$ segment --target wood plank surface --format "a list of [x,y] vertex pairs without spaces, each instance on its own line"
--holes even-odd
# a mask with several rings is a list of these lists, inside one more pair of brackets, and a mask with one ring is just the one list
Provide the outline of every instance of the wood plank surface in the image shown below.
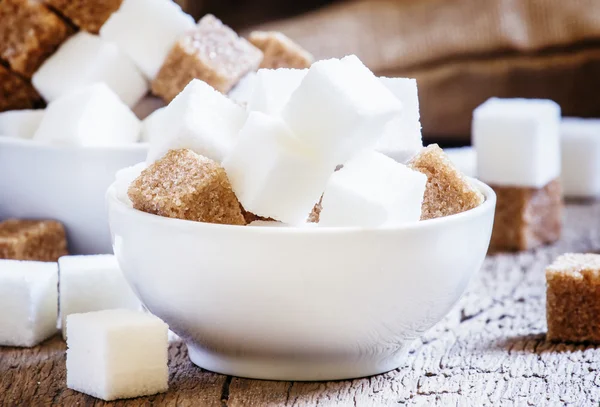
[[[0,348],[0,406],[312,406],[372,406],[405,405],[480,406],[491,405],[514,406],[596,406],[600,404],[600,347],[589,345],[556,344],[545,341],[545,292],[544,267],[558,255],[567,251],[600,252],[600,203],[570,203],[566,209],[566,225],[562,240],[553,246],[514,255],[505,254],[488,257],[480,273],[473,279],[466,294],[446,318],[413,345],[405,362],[400,368],[383,375],[354,380],[316,383],[260,381],[227,377],[196,368],[188,361],[186,347],[180,342],[172,342],[169,353],[170,390],[165,394],[111,403],[107,403],[67,389],[65,383],[65,344],[58,336],[33,349]],[[448,265],[448,272],[452,273],[452,265]]]

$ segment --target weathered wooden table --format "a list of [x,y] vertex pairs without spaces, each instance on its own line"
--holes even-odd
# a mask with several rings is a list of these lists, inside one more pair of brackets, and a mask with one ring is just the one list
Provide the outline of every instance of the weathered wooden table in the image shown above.
[[[600,252],[600,203],[588,204],[568,204],[566,212],[566,225],[562,240],[558,244],[535,251],[513,255],[499,255],[488,257],[481,272],[474,278],[467,293],[446,318],[414,344],[404,365],[394,371],[374,377],[345,381],[316,383],[259,381],[227,377],[196,368],[188,359],[185,345],[177,341],[170,346],[170,391],[164,394],[114,403],[106,403],[67,389],[65,383],[65,344],[58,336],[33,349],[0,348],[0,406],[97,406],[101,405],[130,406],[323,406],[338,405],[371,406],[405,404],[410,405],[535,405],[549,405],[596,406],[600,404],[600,347],[549,343],[545,341],[545,291],[544,268],[557,255],[568,251]],[[448,265],[448,272],[452,273],[452,265]]]

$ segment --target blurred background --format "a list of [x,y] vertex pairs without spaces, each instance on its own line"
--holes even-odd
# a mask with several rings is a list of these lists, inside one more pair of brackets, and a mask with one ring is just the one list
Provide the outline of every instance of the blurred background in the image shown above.
[[209,11],[243,34],[257,28],[282,31],[314,54],[317,59],[356,53],[378,75],[414,77],[418,80],[424,138],[426,142],[439,142],[445,146],[463,145],[469,142],[471,114],[474,108],[491,96],[510,97],[549,98],[560,104],[565,116],[600,117],[600,0],[348,0],[344,1],[306,0],[287,1],[273,0],[179,0],[180,4],[197,18]]

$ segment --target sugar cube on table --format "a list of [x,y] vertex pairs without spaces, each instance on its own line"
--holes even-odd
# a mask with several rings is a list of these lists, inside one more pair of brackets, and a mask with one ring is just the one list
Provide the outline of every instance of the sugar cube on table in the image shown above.
[[237,142],[230,153],[222,163],[231,182],[234,192],[246,210],[263,217],[270,218],[292,225],[304,224],[313,208],[319,200],[328,178],[334,171],[336,164],[331,157],[325,157],[299,141],[281,119],[258,112],[251,112],[249,118],[240,132]]
[[241,225],[246,225],[239,202],[234,193],[224,169],[216,162],[186,149],[171,150],[163,157],[142,171],[141,175],[132,182],[128,191],[128,195],[135,209],[162,216],[211,223]]
[[0,64],[0,112],[21,109],[32,109],[41,106],[42,101],[40,96],[30,83]]
[[29,220],[10,219],[0,222],[0,259],[28,260],[37,261],[56,262],[60,256],[68,255],[65,229],[61,223],[51,220]]
[[163,97],[167,103],[180,93],[192,79],[201,79],[225,95],[246,73],[257,70],[262,59],[262,53],[246,40],[240,37],[232,30],[212,15],[208,14],[202,18],[194,29],[185,33],[177,40],[152,83],[152,90],[154,94]]
[[298,88],[308,71],[307,69],[260,69],[256,74],[253,91],[248,101],[247,110],[259,111],[268,114],[276,115],[280,113],[290,98],[293,92]]
[[141,304],[125,279],[117,261],[113,255],[90,255],[86,256],[64,256],[59,259],[59,304],[60,318],[63,336],[66,337],[66,319],[71,314],[105,310],[110,309],[130,309],[137,310],[141,309]]
[[341,227],[346,226],[367,227],[397,226],[407,223],[419,221],[421,216],[421,208],[427,180],[426,176],[403,165],[380,153],[369,151],[357,155],[346,163],[343,168],[333,174],[327,183],[321,204],[322,208],[320,212],[319,226],[332,227]]
[[58,276],[56,263],[28,261],[0,260],[0,307],[4,310],[0,315],[0,346],[33,347],[56,333],[57,305],[57,288]]
[[282,117],[300,140],[326,156],[336,156],[337,164],[341,164],[363,149],[374,147],[386,127],[402,110],[402,104],[360,61],[356,56],[349,56],[342,59],[332,59],[315,62],[309,69],[301,84],[294,92],[282,112]]
[[109,41],[115,42],[122,51],[129,56],[148,79],[152,80],[156,76],[172,47],[180,36],[194,28],[194,19],[182,11],[176,3],[170,0],[123,0],[120,9],[112,14],[100,30],[100,36]]
[[395,117],[385,128],[383,133],[376,146],[376,150],[385,154],[393,158],[399,162],[405,162],[416,154],[422,147],[422,141],[417,84],[416,79],[406,78],[392,78],[380,77],[379,79],[384,86],[393,93],[402,104],[402,112]]
[[438,145],[432,144],[420,151],[408,164],[410,168],[423,173],[427,176],[427,185],[424,198],[421,219],[426,220],[460,213],[476,207],[483,203],[485,196],[476,188],[471,183],[456,167]]
[[564,196],[582,198],[600,198],[600,119],[563,118],[561,124],[561,140],[562,168],[561,179]]
[[104,0],[100,1],[96,0],[44,0],[44,2],[59,12],[81,30],[97,34],[102,26],[110,16],[114,12],[118,10],[123,0]]
[[158,318],[142,311],[117,309],[69,315],[67,319],[67,387],[107,401],[157,394],[168,390],[168,326]]
[[477,176],[476,168],[477,166],[477,155],[475,150],[473,147],[467,146],[467,147],[446,148],[444,151],[452,162],[457,168],[460,171],[465,175],[469,177],[476,178]]
[[260,67],[272,69],[283,68],[295,68],[300,69],[310,67],[313,61],[313,56],[299,45],[282,33],[278,32],[252,31],[248,38],[251,43],[263,52],[264,56]]
[[105,83],[97,83],[62,96],[49,104],[39,127],[34,136],[34,140],[42,142],[69,145],[92,146],[103,146],[120,145],[134,143],[138,141],[141,129],[141,123],[133,113]]
[[146,162],[151,163],[160,158],[170,149],[186,148],[218,162],[229,152],[240,129],[246,120],[247,114],[244,108],[240,106],[201,80],[194,79],[186,87],[152,122],[146,122],[144,130],[151,142]]
[[37,110],[15,110],[3,112],[0,112],[0,136],[4,136],[27,139],[31,139],[39,126],[45,112],[42,108]]
[[558,257],[546,270],[547,293],[546,310],[548,331],[546,336],[548,340],[556,341],[600,343],[600,292],[598,288],[600,284],[600,255],[596,254],[567,253]]
[[103,82],[110,88],[130,107],[135,106],[148,91],[147,81],[131,60],[123,53],[119,49],[116,44],[102,39],[98,36],[85,32],[79,32],[70,38],[51,56],[44,63],[33,76],[32,81],[34,86],[47,102],[53,101],[64,95],[89,85],[99,82]]
[[35,0],[1,0],[0,5],[0,59],[6,61],[11,70],[26,78],[30,78],[47,57],[67,38],[71,30],[61,19],[40,2]]

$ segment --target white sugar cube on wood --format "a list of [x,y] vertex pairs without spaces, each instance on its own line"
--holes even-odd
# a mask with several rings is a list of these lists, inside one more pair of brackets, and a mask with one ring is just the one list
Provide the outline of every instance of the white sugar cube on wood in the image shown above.
[[139,138],[142,123],[108,86],[103,83],[96,83],[63,96],[49,104],[39,127],[33,139],[41,142],[68,145],[91,146],[110,146],[136,143]]
[[230,150],[239,131],[246,119],[247,115],[246,110],[201,80],[196,79],[191,81],[181,93],[151,122],[147,122],[144,130],[151,141],[147,159],[149,164],[159,159],[172,149],[186,148],[215,161],[220,162]]
[[57,307],[57,285],[58,279],[57,264],[49,262],[17,261],[13,260],[0,260],[0,306],[3,311],[0,315],[0,346],[33,347],[56,333]]
[[261,69],[257,72],[252,95],[249,100],[248,105],[248,110],[258,111],[269,114],[279,114],[285,105],[289,100],[292,94],[299,86],[308,71],[307,69],[289,69],[281,68],[279,69]]
[[493,185],[506,186],[540,188],[559,177],[561,170],[560,135],[560,107],[552,100],[532,99],[505,99],[493,98],[476,108],[473,114],[472,139],[477,155],[477,173],[480,180]]
[[593,198],[600,197],[600,119],[563,118],[561,125],[561,138],[562,172],[561,177],[564,195],[568,197]]
[[81,256],[64,256],[59,259],[59,279],[60,283],[59,308],[63,338],[66,334],[65,320],[70,314],[121,308],[137,310],[141,309],[141,304],[125,279],[116,259],[113,255],[83,255]]
[[259,216],[270,218],[292,225],[304,224],[314,206],[319,200],[327,180],[334,170],[336,163],[317,153],[295,138],[293,134],[281,119],[258,112],[251,112],[249,118],[240,132],[237,142],[223,164],[236,196],[245,209]]
[[84,32],[79,32],[69,39],[51,56],[44,63],[33,76],[32,81],[34,86],[47,102],[53,101],[64,95],[83,87],[98,82],[103,82],[117,94],[125,104],[131,107],[135,106],[148,91],[148,83],[142,74],[135,65],[124,53],[120,51],[116,44],[102,39],[98,36]]
[[67,387],[107,401],[155,394],[168,391],[168,326],[158,318],[142,311],[119,309],[69,315],[67,319]]
[[171,49],[179,37],[187,31],[193,29],[195,25],[194,19],[182,11],[176,3],[170,0],[124,0],[119,10],[111,15],[100,31],[100,36],[105,39],[116,43],[121,50],[131,58],[148,79],[154,79]]
[[334,59],[315,62],[309,69],[301,84],[292,94],[281,115],[299,139],[327,156],[336,156],[339,164],[343,164],[350,157],[363,149],[374,147],[390,122],[402,112],[402,104],[360,61],[356,56],[349,56],[340,60]]
[[409,168],[380,153],[370,151],[359,154],[347,162],[344,167],[334,173],[328,182],[322,199],[319,226],[332,227],[348,226],[367,227],[398,226],[407,223],[420,221],[421,210],[427,179],[426,175]]
[[26,139],[31,139],[35,133],[40,124],[45,112],[42,108],[38,110],[16,110],[1,112],[0,115],[0,136],[12,137]]

